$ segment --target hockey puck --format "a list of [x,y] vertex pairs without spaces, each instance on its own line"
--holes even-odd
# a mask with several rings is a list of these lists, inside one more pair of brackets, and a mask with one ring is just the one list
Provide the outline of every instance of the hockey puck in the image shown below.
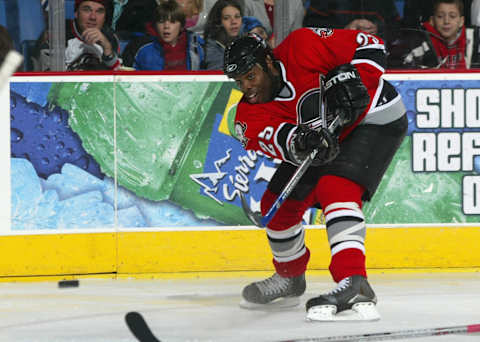
[[79,280],[63,280],[58,282],[58,286],[59,288],[63,288],[78,287],[79,285]]

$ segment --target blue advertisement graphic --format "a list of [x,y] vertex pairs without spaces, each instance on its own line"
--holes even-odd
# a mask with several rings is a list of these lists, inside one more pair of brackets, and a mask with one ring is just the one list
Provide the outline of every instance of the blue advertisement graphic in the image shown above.
[[[215,184],[211,187],[203,185],[201,189],[201,193],[206,196],[219,203],[228,202],[241,206],[239,194],[242,193],[250,198],[254,202],[259,202],[264,191],[268,183],[276,169],[277,165],[272,159],[252,151],[245,151],[240,142],[229,136],[218,131],[219,126],[223,116],[217,113],[205,162],[204,174],[209,175],[211,180],[215,180]],[[195,180],[200,183],[198,178]],[[199,176],[194,176],[193,179]]]

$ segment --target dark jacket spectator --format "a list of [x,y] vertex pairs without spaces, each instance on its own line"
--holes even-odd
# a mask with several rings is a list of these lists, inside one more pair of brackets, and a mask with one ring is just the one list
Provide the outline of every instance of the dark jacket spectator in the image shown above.
[[307,27],[320,27],[337,28],[358,29],[370,33],[378,35],[388,40],[392,32],[396,31],[400,26],[400,18],[394,0],[359,0],[355,1],[347,0],[311,0],[310,5],[306,13],[303,24]]
[[156,0],[114,0],[114,7],[112,25],[112,29],[121,36],[131,37],[133,35],[138,35],[138,33],[145,34],[147,22],[148,23],[152,21],[152,16],[157,6]]

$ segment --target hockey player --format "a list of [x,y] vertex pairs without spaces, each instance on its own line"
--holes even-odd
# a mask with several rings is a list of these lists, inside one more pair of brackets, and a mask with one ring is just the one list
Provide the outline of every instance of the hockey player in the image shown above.
[[[361,202],[370,200],[407,131],[405,108],[400,96],[391,84],[381,78],[385,64],[385,50],[383,41],[376,36],[355,30],[337,30],[321,28],[302,28],[293,32],[273,51],[257,36],[251,34],[233,41],[225,51],[224,73],[235,81],[244,94],[240,103],[228,113],[230,130],[247,150],[256,150],[282,161],[268,185],[261,201],[261,211],[264,216],[298,166],[314,148],[319,150],[313,163],[294,190],[267,225],[266,233],[273,256],[275,274],[270,278],[250,284],[243,289],[241,306],[249,308],[297,305],[306,288],[305,273],[310,254],[309,249],[305,246],[302,219],[305,211],[311,207],[318,207],[323,210],[331,252],[330,271],[334,281],[339,283],[334,290],[311,299],[306,303],[307,320],[335,320],[341,318],[335,314],[346,310],[341,319],[375,320],[379,318],[376,308],[376,295],[368,283],[365,262],[365,238],[366,230]],[[327,124],[323,123],[319,111],[319,75],[325,75],[325,96],[327,107]],[[341,124],[333,133],[326,128],[337,116]]]

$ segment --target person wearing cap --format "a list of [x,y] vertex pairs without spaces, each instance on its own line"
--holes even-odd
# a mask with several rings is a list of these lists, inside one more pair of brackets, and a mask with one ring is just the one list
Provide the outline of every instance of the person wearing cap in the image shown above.
[[242,19],[242,30],[243,34],[253,33],[258,35],[264,40],[270,43],[269,38],[270,38],[268,34],[267,30],[263,24],[256,17],[252,16],[244,16]]
[[[66,38],[65,61],[65,70],[69,71],[80,70],[111,70],[119,68],[121,64],[119,57],[119,41],[111,29],[108,24],[111,18],[111,0],[76,0],[75,5],[74,20],[66,20]],[[35,68],[38,71],[46,71],[51,70],[50,55],[50,49],[48,39],[48,34],[44,33],[37,44],[37,48],[34,57],[37,61]]]

